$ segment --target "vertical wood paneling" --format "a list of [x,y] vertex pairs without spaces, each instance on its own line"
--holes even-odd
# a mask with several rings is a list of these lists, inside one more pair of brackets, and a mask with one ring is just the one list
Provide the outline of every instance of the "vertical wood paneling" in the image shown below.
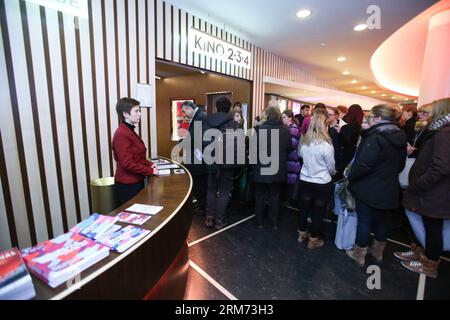
[[[154,63],[155,45],[154,0],[133,0],[123,1],[111,0],[89,1],[89,19],[80,19],[21,0],[17,1],[0,0],[0,86],[10,90],[1,90],[0,145],[0,251],[15,245],[24,248],[65,232],[70,227],[91,214],[90,203],[90,182],[99,177],[112,175],[114,171],[111,149],[111,138],[118,125],[114,107],[119,96],[134,96],[137,81],[154,83]],[[141,134],[145,142],[155,141],[150,153],[156,157],[156,116],[153,108],[143,110]]]

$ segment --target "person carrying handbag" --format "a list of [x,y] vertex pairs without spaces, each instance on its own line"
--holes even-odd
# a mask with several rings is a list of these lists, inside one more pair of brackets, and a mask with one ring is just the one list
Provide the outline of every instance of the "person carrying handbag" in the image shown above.
[[[372,107],[367,129],[362,130],[361,135],[362,139],[348,176],[349,184],[349,189],[356,199],[356,209],[358,221],[356,238],[353,250],[348,250],[347,255],[361,267],[365,265],[365,258],[367,253],[374,257],[377,262],[381,262],[383,258],[383,253],[386,243],[388,230],[387,225],[388,211],[399,207],[400,189],[398,175],[403,169],[405,164],[407,143],[405,133],[400,130],[395,122],[400,113],[399,107],[392,105],[383,104]],[[372,227],[375,227],[375,238],[372,247],[368,248]]]

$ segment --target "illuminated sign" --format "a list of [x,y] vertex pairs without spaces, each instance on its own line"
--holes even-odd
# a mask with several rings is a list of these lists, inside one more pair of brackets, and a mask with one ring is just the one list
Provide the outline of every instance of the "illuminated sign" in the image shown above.
[[72,15],[88,19],[88,9],[87,0],[27,0],[27,1],[59,11]]
[[242,48],[205,33],[193,28],[189,29],[189,48],[191,52],[197,53],[212,58],[232,64],[239,67],[250,69],[251,67],[251,52]]

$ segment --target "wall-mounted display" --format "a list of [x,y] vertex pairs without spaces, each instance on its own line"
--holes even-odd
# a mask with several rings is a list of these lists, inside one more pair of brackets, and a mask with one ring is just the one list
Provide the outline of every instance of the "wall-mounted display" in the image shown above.
[[188,131],[189,125],[189,120],[182,111],[182,104],[186,101],[195,102],[195,100],[191,98],[184,99],[178,98],[171,98],[171,134],[172,132],[171,141],[178,141],[185,137]]

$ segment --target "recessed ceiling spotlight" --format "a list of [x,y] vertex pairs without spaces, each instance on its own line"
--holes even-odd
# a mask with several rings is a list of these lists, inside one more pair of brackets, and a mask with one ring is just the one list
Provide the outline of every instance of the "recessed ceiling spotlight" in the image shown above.
[[397,98],[393,96],[393,97],[390,98],[394,100]]
[[370,92],[373,94],[376,94],[376,91],[374,90]]
[[367,88],[368,87],[365,86],[361,87],[362,90],[366,90]]
[[357,25],[353,28],[355,32],[356,31],[362,31],[367,29],[368,27],[368,25],[366,24],[361,24]]
[[305,18],[311,15],[311,11],[306,9],[305,9],[298,11],[296,15],[299,18]]
[[347,60],[345,56],[341,56],[337,58],[338,63],[339,62],[343,62]]
[[386,97],[387,95],[386,94],[382,94],[382,97]]
[[349,71],[345,71],[341,74],[345,75],[349,75],[351,73]]
[[351,83],[356,84],[357,82],[357,80],[352,80]]
[[325,46],[328,44],[325,42],[321,42],[320,44],[321,46]]
[[404,98],[404,101],[408,101],[409,99],[408,98]]

